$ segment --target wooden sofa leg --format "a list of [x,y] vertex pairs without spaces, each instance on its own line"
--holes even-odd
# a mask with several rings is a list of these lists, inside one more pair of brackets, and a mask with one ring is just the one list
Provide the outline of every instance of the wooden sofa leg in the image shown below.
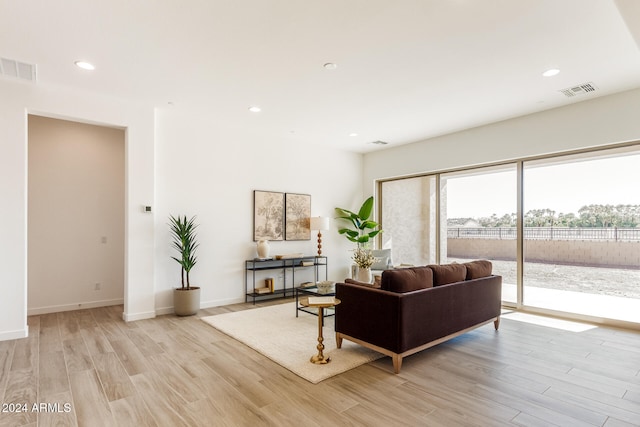
[[392,357],[393,365],[395,374],[399,374],[401,368],[402,362],[402,356],[398,354],[394,354]]
[[497,320],[494,320],[494,325],[496,331],[497,329],[498,331],[500,322],[500,318],[499,316],[495,319]]
[[339,349],[341,348],[343,339],[340,333],[336,333],[336,345],[337,349]]

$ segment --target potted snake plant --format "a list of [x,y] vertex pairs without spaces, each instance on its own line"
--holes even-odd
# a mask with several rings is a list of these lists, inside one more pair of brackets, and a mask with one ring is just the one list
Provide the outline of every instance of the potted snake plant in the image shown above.
[[198,245],[196,238],[196,229],[198,225],[195,222],[195,216],[188,220],[186,216],[179,216],[175,217],[171,215],[169,224],[173,240],[172,245],[178,252],[178,256],[172,256],[171,258],[178,262],[181,268],[181,287],[174,289],[174,310],[176,315],[181,316],[187,316],[196,314],[200,307],[200,287],[190,286],[190,272],[197,262],[197,258],[195,252]]

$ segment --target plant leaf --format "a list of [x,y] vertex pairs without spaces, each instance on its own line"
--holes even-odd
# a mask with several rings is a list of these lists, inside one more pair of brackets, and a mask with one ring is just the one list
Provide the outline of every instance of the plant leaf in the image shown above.
[[374,204],[374,200],[373,196],[370,196],[369,198],[364,201],[359,211],[358,216],[360,219],[365,221],[368,220],[372,213]]

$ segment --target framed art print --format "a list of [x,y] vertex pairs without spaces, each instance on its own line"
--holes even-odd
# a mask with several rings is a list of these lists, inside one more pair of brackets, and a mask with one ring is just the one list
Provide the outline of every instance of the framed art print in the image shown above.
[[284,239],[284,193],[254,190],[254,241],[263,240],[279,241]]
[[285,240],[310,240],[310,222],[311,196],[306,194],[286,193],[285,198]]

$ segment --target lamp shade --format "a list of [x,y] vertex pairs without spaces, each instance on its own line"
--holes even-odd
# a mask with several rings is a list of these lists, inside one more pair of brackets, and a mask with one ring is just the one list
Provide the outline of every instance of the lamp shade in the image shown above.
[[313,230],[329,230],[329,218],[327,217],[322,217],[318,216],[320,217],[311,217],[310,220],[310,229]]

